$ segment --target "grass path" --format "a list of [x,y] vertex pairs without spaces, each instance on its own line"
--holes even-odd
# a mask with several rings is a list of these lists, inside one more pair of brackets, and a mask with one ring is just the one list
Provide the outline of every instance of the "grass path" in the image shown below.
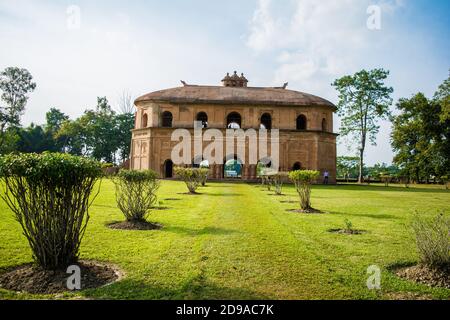
[[[401,188],[343,186],[313,187],[313,206],[328,213],[321,215],[302,215],[286,211],[297,207],[297,203],[281,203],[298,199],[291,185],[285,188],[286,197],[273,196],[257,185],[211,183],[199,191],[203,194],[193,196],[184,194],[186,188],[181,182],[163,181],[159,198],[168,210],[154,211],[149,219],[164,224],[164,229],[157,231],[140,231],[112,230],[104,226],[109,222],[122,220],[122,216],[115,204],[114,189],[110,181],[104,181],[100,194],[91,209],[91,218],[82,246],[81,258],[113,262],[127,273],[123,280],[108,287],[77,293],[82,296],[92,298],[133,299],[368,299],[387,298],[391,294],[413,293],[431,298],[450,299],[450,290],[430,288],[399,279],[388,271],[388,265],[401,262],[414,262],[417,258],[412,235],[409,230],[409,220],[415,209],[430,215],[440,210],[450,211],[450,195],[449,191],[418,188],[408,190]],[[31,253],[18,225],[4,203],[0,201],[0,268],[31,262]],[[382,290],[375,292],[366,288],[367,268],[371,265],[378,265],[382,270]],[[350,219],[356,228],[368,230],[365,235],[349,236],[329,233],[328,229],[341,227],[345,218]],[[0,289],[0,298],[55,298],[12,293]],[[73,298],[78,294],[66,294],[62,297]],[[168,198],[180,200],[164,200]]]

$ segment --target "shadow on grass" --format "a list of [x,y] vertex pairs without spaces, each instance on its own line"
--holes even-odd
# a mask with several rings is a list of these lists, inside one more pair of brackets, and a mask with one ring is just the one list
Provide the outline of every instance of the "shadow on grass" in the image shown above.
[[243,194],[237,193],[208,193],[204,195],[206,195],[216,197],[239,197],[243,196]]
[[269,300],[269,298],[261,294],[248,289],[227,287],[221,286],[208,280],[205,276],[199,275],[189,280],[184,284],[177,288],[169,288],[158,285],[152,285],[130,279],[125,279],[106,287],[95,290],[87,290],[80,293],[85,297],[89,299],[116,299],[127,300],[131,299],[138,300],[201,300],[207,299],[222,300]]
[[236,233],[239,233],[239,231],[228,229],[213,227],[207,227],[200,229],[196,229],[179,226],[168,226],[164,228],[164,231],[168,232],[172,232],[180,234],[184,234],[192,236],[205,235],[228,235]]
[[340,215],[344,217],[350,216],[357,217],[362,217],[376,219],[381,219],[396,220],[400,218],[398,217],[393,215],[385,214],[380,214],[372,213],[374,214],[362,213],[348,213],[333,211],[327,211],[331,214],[336,215]]
[[389,187],[373,185],[356,185],[358,184],[351,185],[343,184],[339,184],[334,186],[314,186],[319,189],[324,189],[332,187],[337,190],[360,191],[376,191],[399,192],[422,193],[446,193],[450,194],[450,190],[445,190],[442,186],[442,189],[430,188],[423,188],[412,186],[414,187],[407,188],[400,186],[393,186]]
[[196,193],[186,192],[185,192],[176,193],[179,195],[192,196],[197,196],[204,195],[204,193],[194,192]]

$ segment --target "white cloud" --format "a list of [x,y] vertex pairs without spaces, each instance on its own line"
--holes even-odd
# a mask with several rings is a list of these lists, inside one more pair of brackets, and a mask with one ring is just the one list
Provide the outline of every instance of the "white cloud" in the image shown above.
[[217,64],[218,60],[231,65],[235,57],[220,48],[211,45],[210,39],[189,31],[191,26],[163,25],[157,12],[148,12],[144,17],[125,6],[121,8],[111,7],[106,4],[80,4],[81,12],[81,24],[79,29],[71,30],[67,28],[67,5],[50,2],[0,0],[0,41],[2,45],[0,52],[0,70],[9,66],[19,66],[29,69],[37,83],[37,88],[30,98],[23,121],[26,126],[29,122],[42,123],[45,119],[45,113],[52,107],[57,107],[72,117],[77,117],[87,108],[91,108],[95,106],[97,96],[107,96],[112,104],[121,92],[126,89],[137,95],[178,85],[181,78],[190,82],[200,78],[215,77],[217,84],[226,70]]
[[[344,75],[353,73],[363,68],[384,67],[378,56],[381,48],[392,39],[392,30],[383,29],[384,19],[390,18],[404,3],[400,0],[384,0],[377,2],[366,0],[295,0],[280,14],[276,14],[279,2],[267,0],[261,0],[250,23],[250,31],[247,37],[247,46],[253,50],[256,55],[274,55],[275,70],[272,78],[273,84],[280,84],[288,81],[293,89],[312,93],[336,101],[337,97],[335,92],[331,85],[333,80]],[[382,27],[381,31],[372,31],[367,28],[367,8],[374,4],[379,5],[381,9]],[[389,159],[388,125],[384,124],[381,135],[385,141],[379,140],[381,146]],[[345,148],[340,146],[341,153],[346,153]],[[337,125],[340,121],[336,116]]]
[[[250,30],[246,44],[258,54],[269,52],[276,55],[280,51],[277,60],[279,65],[274,75],[274,82],[292,81],[297,85],[303,87],[310,87],[311,81],[339,75],[347,71],[356,69],[366,57],[368,52],[379,39],[373,32],[367,29],[366,22],[368,17],[366,11],[371,2],[367,0],[324,0],[320,1],[312,0],[299,0],[292,2],[287,11],[291,11],[289,19],[286,19],[286,12],[278,17],[273,14],[275,6],[280,5],[269,0],[260,0],[251,23]],[[391,13],[404,2],[397,0],[386,0],[379,3],[385,16]],[[322,92],[322,94],[330,95],[330,92]]]

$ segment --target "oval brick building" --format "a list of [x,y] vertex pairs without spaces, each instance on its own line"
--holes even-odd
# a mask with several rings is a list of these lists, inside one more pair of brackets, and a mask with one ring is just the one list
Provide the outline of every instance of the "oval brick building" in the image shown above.
[[[228,74],[222,81],[222,86],[212,86],[190,85],[182,81],[182,87],[153,92],[140,97],[134,102],[137,108],[135,126],[132,136],[131,157],[131,169],[153,169],[163,178],[172,178],[173,163],[171,157],[172,149],[180,142],[171,140],[173,130],[181,128],[189,130],[193,136],[195,122],[200,123],[204,129],[218,129],[224,132],[229,129],[279,130],[279,171],[288,171],[301,168],[318,170],[322,172],[329,171],[330,183],[334,183],[336,176],[336,136],[333,132],[333,114],[337,109],[331,102],[313,95],[286,89],[287,84],[282,87],[248,87],[248,81],[243,75],[239,76],[236,72],[232,75]],[[256,176],[256,165],[243,161],[237,178],[244,180],[254,180]],[[219,180],[228,177],[223,164],[211,164],[210,169],[210,178]],[[227,159],[236,155],[227,155],[224,149]],[[208,143],[203,143],[204,149]]]

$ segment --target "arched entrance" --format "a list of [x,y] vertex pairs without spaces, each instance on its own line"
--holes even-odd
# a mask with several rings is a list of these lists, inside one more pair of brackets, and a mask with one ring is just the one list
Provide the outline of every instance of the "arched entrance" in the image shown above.
[[235,156],[233,157],[228,157],[223,167],[224,171],[223,172],[223,177],[226,179],[237,179],[242,178],[242,170],[243,166],[242,161],[241,161]]
[[300,162],[296,162],[293,166],[292,170],[294,171],[301,170],[302,168],[301,164]]
[[258,177],[266,175],[272,171],[272,167],[271,169],[272,164],[272,160],[268,157],[262,159],[259,162],[258,160],[257,169],[257,175]]
[[164,177],[167,178],[172,178],[173,176],[173,164],[172,160],[166,160],[164,164]]
[[302,115],[299,115],[297,119],[296,124],[297,130],[307,130],[307,120],[306,116]]

